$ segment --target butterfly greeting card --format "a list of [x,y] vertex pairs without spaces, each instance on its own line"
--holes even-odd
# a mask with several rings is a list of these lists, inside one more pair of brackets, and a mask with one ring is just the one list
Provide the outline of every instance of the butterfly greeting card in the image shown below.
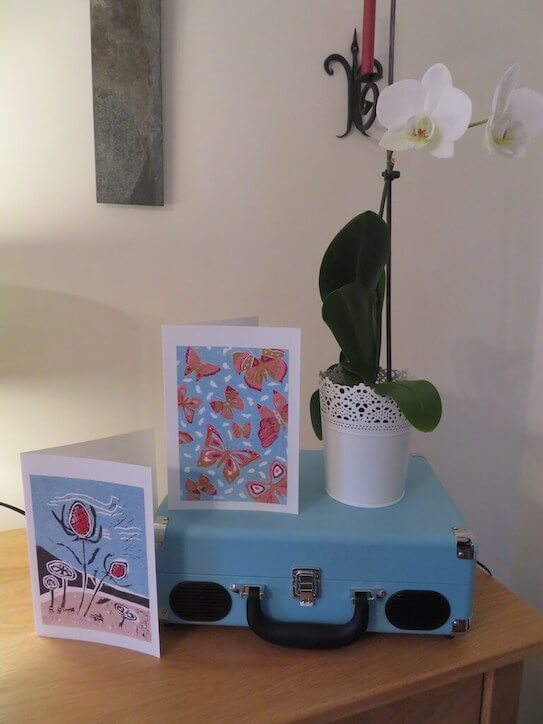
[[235,326],[164,326],[163,341],[168,479],[168,504],[171,509],[188,507],[262,510],[289,513],[298,513],[299,406],[300,402],[300,329]]

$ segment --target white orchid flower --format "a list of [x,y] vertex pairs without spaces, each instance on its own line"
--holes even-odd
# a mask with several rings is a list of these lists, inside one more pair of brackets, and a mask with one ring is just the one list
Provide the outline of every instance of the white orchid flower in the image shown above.
[[381,146],[392,151],[421,148],[427,148],[432,155],[442,158],[454,156],[454,144],[466,131],[470,123],[472,107],[471,101],[465,93],[452,85],[452,77],[447,67],[442,64],[435,64],[427,70],[421,80],[403,80],[386,87],[379,97],[377,104],[377,119],[387,129],[380,142]]
[[526,156],[526,142],[543,131],[543,96],[535,91],[528,88],[517,88],[519,73],[519,67],[516,63],[506,71],[500,80],[495,91],[492,106],[492,114],[486,123],[485,144],[490,153],[495,152],[508,156],[520,158]]

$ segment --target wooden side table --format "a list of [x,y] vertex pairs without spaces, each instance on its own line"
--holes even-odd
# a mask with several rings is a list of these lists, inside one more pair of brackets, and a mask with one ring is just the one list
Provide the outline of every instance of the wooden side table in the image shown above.
[[181,722],[185,724],[223,722],[350,722],[378,724],[470,724],[474,722],[505,724],[516,721],[523,660],[543,650],[543,617],[494,580],[484,574],[478,575],[472,631],[452,639],[425,636],[372,634],[346,649],[322,652],[283,649],[260,641],[248,628],[168,626],[161,631],[162,659],[99,645],[38,637],[35,633],[32,614],[25,530],[0,533],[0,722]]

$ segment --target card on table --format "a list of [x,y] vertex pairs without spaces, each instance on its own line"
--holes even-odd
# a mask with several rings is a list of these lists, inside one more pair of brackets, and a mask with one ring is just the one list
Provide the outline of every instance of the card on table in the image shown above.
[[36,630],[41,635],[110,644],[160,656],[155,564],[153,496],[154,443],[151,433],[144,431],[65,447],[21,454],[25,501],[31,582]]
[[212,325],[163,326],[163,349],[169,508],[210,508],[258,510],[288,513],[298,513],[299,408],[300,404],[300,352],[301,334],[299,329]]

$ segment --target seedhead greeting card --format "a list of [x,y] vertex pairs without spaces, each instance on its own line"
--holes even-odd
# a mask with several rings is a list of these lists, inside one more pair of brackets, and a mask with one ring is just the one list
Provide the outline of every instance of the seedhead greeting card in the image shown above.
[[168,503],[170,508],[197,507],[261,510],[298,513],[299,399],[300,369],[300,330],[294,329],[235,326],[187,326],[164,326],[163,341],[168,476]]
[[[74,456],[83,446],[71,446],[61,449],[22,454],[22,466],[27,516],[27,529],[36,631],[42,635],[111,644],[159,656],[159,642],[153,525],[152,466],[121,463],[105,459],[93,459]],[[107,457],[108,441],[121,453],[130,435],[104,440],[103,453]],[[134,448],[142,442],[141,434],[133,435]]]

